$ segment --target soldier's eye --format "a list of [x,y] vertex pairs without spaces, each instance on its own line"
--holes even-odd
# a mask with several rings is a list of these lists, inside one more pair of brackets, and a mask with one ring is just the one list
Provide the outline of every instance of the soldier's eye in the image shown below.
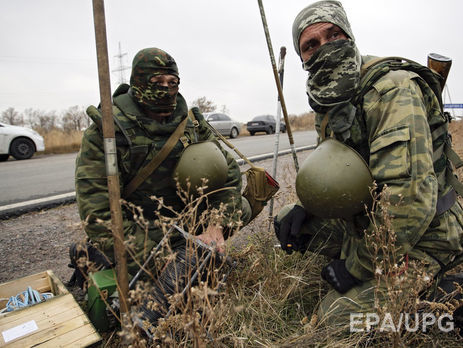
[[307,52],[313,50],[316,46],[317,48],[318,42],[315,40],[310,40],[306,42],[305,42],[302,47],[302,52]]
[[170,88],[174,88],[178,86],[178,81],[170,81],[168,84],[168,85]]

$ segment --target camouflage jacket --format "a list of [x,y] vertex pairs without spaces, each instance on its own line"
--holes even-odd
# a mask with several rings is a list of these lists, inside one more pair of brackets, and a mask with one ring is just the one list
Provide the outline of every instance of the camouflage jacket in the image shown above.
[[[137,173],[142,168],[155,156],[181,121],[187,117],[188,109],[184,98],[178,93],[176,108],[168,123],[162,124],[145,117],[132,98],[127,85],[122,85],[115,93],[113,101],[113,112],[115,119],[117,151],[120,187],[122,193],[124,188]],[[98,219],[106,222],[110,221],[110,214],[101,123],[100,109],[90,106],[87,110],[88,115],[95,121],[84,133],[81,148],[76,160],[75,180],[77,201],[81,219],[87,222],[85,229],[91,240],[98,243],[100,248],[111,255],[113,246],[111,234]],[[176,184],[172,174],[184,147],[183,143],[179,140],[168,156],[146,181],[141,184],[126,200],[143,209],[144,216],[152,221],[155,217],[155,211],[159,209],[158,201],[151,199],[152,195],[163,200],[163,204],[178,212],[184,210],[184,204],[177,194]],[[222,225],[233,225],[239,218],[238,214],[241,208],[241,173],[235,160],[228,152],[222,149],[228,164],[228,175],[225,187],[234,188],[211,194],[208,203],[210,208],[218,208],[222,203],[227,205],[226,212]],[[189,142],[209,140],[216,139],[200,114],[196,111],[195,115],[200,124],[196,129],[189,118],[185,130],[185,135]],[[134,235],[138,247],[146,246],[145,234],[132,218],[129,210],[123,207],[123,226],[126,239]],[[152,223],[149,233],[149,244],[158,243],[162,236]],[[172,216],[172,212],[167,209],[161,209],[161,215]]]
[[[421,77],[415,73],[403,70],[389,72],[373,84],[357,107],[356,117],[350,120],[348,138],[337,138],[351,146],[363,156],[368,164],[379,189],[387,185],[390,193],[390,202],[389,215],[393,217],[392,226],[397,238],[396,243],[399,255],[407,254],[412,258],[421,260],[430,266],[433,271],[451,262],[455,257],[463,252],[463,212],[457,201],[451,208],[436,217],[436,206],[438,198],[438,182],[433,165],[433,147],[429,122],[437,122],[429,119],[430,112],[440,108],[437,98]],[[370,234],[375,227],[371,222],[365,221],[365,226],[355,229],[344,237],[341,257],[346,259],[346,266],[350,273],[360,280],[373,278],[373,266],[371,249],[367,244],[365,234]],[[320,125],[324,115],[316,114],[316,128],[320,135]],[[450,190],[450,186],[444,182],[442,192],[446,193]],[[327,134],[331,133],[330,126],[327,126]],[[443,113],[440,123],[445,122]],[[370,58],[364,56],[364,62]]]

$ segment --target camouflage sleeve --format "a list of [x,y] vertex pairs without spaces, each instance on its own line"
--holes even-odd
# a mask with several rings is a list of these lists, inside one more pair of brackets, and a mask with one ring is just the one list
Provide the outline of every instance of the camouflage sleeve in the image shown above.
[[[85,230],[88,236],[93,242],[98,243],[98,247],[110,257],[113,253],[113,240],[111,231],[106,226],[110,225],[111,217],[109,202],[102,135],[96,125],[92,124],[85,132],[82,141],[81,148],[76,160],[75,184],[76,188],[76,198],[80,217],[85,223]],[[125,236],[133,234],[137,227],[134,222],[126,218],[123,211],[123,227]]]
[[212,194],[209,200],[209,205],[213,208],[219,208],[221,204],[226,204],[225,215],[222,222],[222,226],[229,226],[231,231],[236,225],[240,219],[241,213],[241,197],[242,181],[240,168],[233,156],[221,146],[213,132],[209,127],[197,108],[192,109],[196,118],[199,122],[199,136],[200,140],[216,140],[227,161],[228,167],[228,173],[227,180],[224,186],[225,190]]
[[[432,143],[423,96],[418,84],[414,79],[419,79],[418,75],[403,70],[389,73],[379,80],[365,96],[364,105],[370,148],[370,156],[369,165],[376,183],[381,188],[387,185],[390,195],[390,206],[387,213],[392,219],[392,228],[396,235],[396,247],[400,256],[410,251],[423,235],[434,217],[437,199],[437,180],[433,169],[432,150]],[[371,249],[364,236],[349,245],[345,251],[347,257],[346,266],[350,273],[362,281],[373,277],[373,269]],[[366,233],[371,234],[376,227],[370,222]]]

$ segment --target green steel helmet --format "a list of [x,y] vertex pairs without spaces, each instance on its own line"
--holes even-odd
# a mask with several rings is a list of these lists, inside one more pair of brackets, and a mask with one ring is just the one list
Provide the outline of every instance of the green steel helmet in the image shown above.
[[180,158],[174,171],[174,177],[178,178],[179,183],[183,190],[188,191],[188,182],[191,184],[189,192],[195,194],[198,188],[203,186],[203,178],[207,180],[205,193],[218,189],[223,187],[226,182],[228,174],[228,167],[227,162],[222,152],[214,141],[210,141],[191,144],[185,148]]
[[324,218],[349,218],[364,210],[364,206],[371,203],[370,188],[373,182],[373,178],[368,166],[361,156],[353,149],[333,138],[327,138],[309,155],[303,163],[296,177],[296,192],[305,209],[311,214]]

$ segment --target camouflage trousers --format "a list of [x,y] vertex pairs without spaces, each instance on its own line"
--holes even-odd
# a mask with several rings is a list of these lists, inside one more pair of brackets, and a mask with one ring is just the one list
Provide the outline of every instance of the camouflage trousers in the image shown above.
[[[359,329],[365,325],[361,323],[367,315],[392,315],[398,312],[408,311],[408,307],[411,305],[410,300],[412,293],[420,294],[427,289],[424,282],[415,281],[417,275],[409,274],[400,285],[400,293],[391,291],[394,287],[394,285],[383,280],[372,279],[364,282],[343,294],[331,289],[320,302],[317,313],[319,322],[325,325],[339,327],[348,330],[352,327]],[[432,278],[438,273],[438,269],[426,267],[426,275]],[[378,313],[378,308],[381,308],[382,313]],[[421,284],[418,288],[416,284]],[[358,325],[354,325],[357,321]]]
[[[360,313],[376,313],[376,307],[384,305],[386,301],[390,300],[388,293],[388,285],[383,282],[379,282],[375,279],[371,279],[362,283],[363,284],[354,287],[344,294],[341,294],[334,290],[329,291],[325,297],[321,300],[318,310],[318,320],[328,325],[345,326],[349,325],[351,314]],[[300,233],[309,236],[307,246],[307,250],[311,252],[333,258],[344,258],[350,247],[359,238],[355,238],[356,233],[353,229],[353,225],[341,219],[324,219],[315,217],[311,217],[305,220],[301,228]],[[413,249],[409,254],[411,258],[423,261],[425,265],[423,270],[431,278],[435,276],[441,269],[439,263],[421,250],[417,250]],[[293,203],[282,208],[277,217],[276,223],[279,223],[284,216],[294,207]],[[413,285],[414,281],[408,282]],[[406,288],[403,294],[407,293]]]

